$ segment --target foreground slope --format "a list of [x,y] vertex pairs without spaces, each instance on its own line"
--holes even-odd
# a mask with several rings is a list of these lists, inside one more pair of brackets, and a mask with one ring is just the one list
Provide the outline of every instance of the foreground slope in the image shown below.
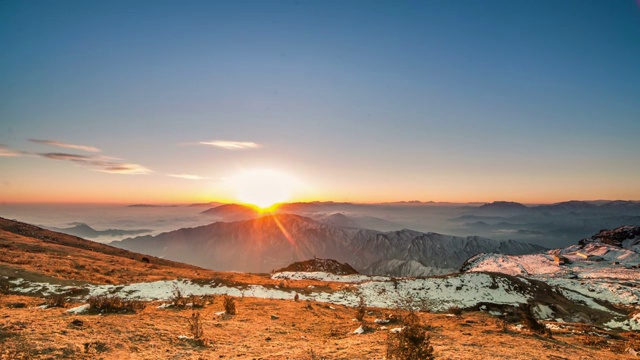
[[[546,326],[553,329],[553,338],[540,337],[523,328],[515,314],[513,306],[524,303],[536,304],[536,316],[545,319],[548,315],[544,304],[557,304],[557,316],[580,318],[580,312],[601,324],[620,310],[602,301],[599,309],[573,300],[540,281],[489,273],[473,273],[431,278],[401,279],[320,273],[284,272],[261,276],[235,273],[216,273],[185,265],[148,257],[151,265],[141,261],[142,255],[108,247],[86,248],[94,243],[15,222],[3,221],[0,233],[0,244],[16,257],[36,255],[42,267],[34,267],[25,261],[17,261],[2,266],[12,269],[0,278],[0,358],[25,359],[69,358],[192,359],[233,358],[291,359],[361,359],[384,358],[389,331],[402,331],[401,317],[407,313],[397,307],[419,309],[418,316],[428,327],[437,358],[460,359],[494,358],[523,359],[565,358],[574,359],[633,358],[632,354],[640,349],[640,339],[633,333],[619,333],[591,325],[546,320]],[[89,296],[144,300],[142,307],[134,313],[116,314],[82,311]],[[194,341],[189,322],[193,313],[200,313],[204,334],[202,344]],[[93,272],[99,273],[104,258],[116,276],[100,283],[90,280]],[[196,308],[171,306],[177,299],[176,290],[202,304]],[[223,294],[236,296],[237,315],[224,314]],[[74,255],[90,268],[67,274],[69,266],[65,261]],[[64,297],[66,308],[41,306],[47,298],[56,299],[56,293]],[[453,305],[468,309],[459,316],[429,313],[446,310]],[[354,321],[355,306],[362,301],[368,306],[362,321]],[[132,283],[123,280],[146,277],[142,282]],[[354,333],[357,328],[367,329],[363,334]],[[51,271],[48,276],[37,271]],[[153,276],[166,279],[152,281]]]
[[226,271],[265,272],[317,256],[348,263],[361,273],[402,276],[423,276],[456,272],[466,259],[479,253],[488,252],[511,254],[525,254],[543,250],[540,246],[512,241],[498,241],[477,237],[460,237],[406,230],[383,232],[371,230],[339,227],[321,223],[306,217],[284,214],[278,214],[245,221],[215,223],[201,227],[181,229],[155,236],[144,236],[113,242],[114,246],[213,269]]

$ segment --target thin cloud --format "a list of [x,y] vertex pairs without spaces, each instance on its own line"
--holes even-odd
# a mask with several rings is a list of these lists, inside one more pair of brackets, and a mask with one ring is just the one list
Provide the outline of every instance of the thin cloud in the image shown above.
[[64,153],[40,153],[39,156],[52,160],[69,161],[84,166],[94,168],[94,170],[101,172],[119,174],[148,174],[153,172],[153,171],[139,164],[134,164],[118,162],[119,159],[105,156],[83,155]]
[[105,167],[97,170],[101,172],[117,174],[140,174],[144,175],[152,173],[153,171],[141,165],[137,164],[117,164],[119,165]]
[[202,141],[197,144],[213,146],[229,150],[238,150],[256,148],[260,147],[260,145],[254,142],[233,141],[217,140],[212,141]]
[[19,151],[14,150],[6,146],[7,145],[0,144],[0,157],[16,157],[20,156],[27,155],[25,152]]
[[201,180],[210,179],[207,177],[205,177],[197,175],[187,174],[167,174],[167,176],[178,178],[186,179],[191,180]]
[[53,140],[31,139],[29,141],[40,144],[65,148],[80,150],[88,152],[100,152],[101,150],[95,147],[91,146],[80,145],[74,144],[65,143]]

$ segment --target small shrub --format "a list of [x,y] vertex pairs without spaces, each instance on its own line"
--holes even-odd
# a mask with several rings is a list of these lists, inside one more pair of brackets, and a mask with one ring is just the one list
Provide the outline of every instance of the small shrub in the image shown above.
[[427,333],[426,330],[415,313],[412,312],[404,318],[404,326],[401,332],[395,333],[389,333],[387,336],[387,346],[386,355],[387,359],[412,360],[430,360],[434,359],[433,348],[430,343],[430,337]]
[[183,294],[179,286],[178,285],[174,285],[173,294],[172,298],[170,300],[174,308],[183,308],[185,307],[187,303],[187,299]]
[[361,297],[357,308],[355,317],[358,321],[362,321],[363,320],[366,313],[366,305],[363,298]]
[[88,300],[91,309],[103,313],[132,313],[144,309],[145,305],[143,301],[129,300],[125,300],[117,296],[91,296]]
[[236,315],[236,303],[234,298],[229,296],[225,296],[223,304],[225,309],[226,314],[232,315]]
[[66,296],[63,294],[56,294],[52,295],[46,299],[46,305],[49,307],[57,307],[64,308],[66,305]]
[[540,334],[547,334],[551,332],[546,328],[544,324],[538,321],[533,314],[530,304],[523,304],[518,308],[518,313],[524,325],[530,330],[535,333]]
[[299,301],[299,295],[296,293],[294,297],[294,301],[297,301],[295,302]]
[[186,304],[191,304],[192,308],[203,308],[206,304],[208,299],[203,296],[199,296],[191,295],[187,298]]
[[106,343],[105,343],[97,341],[93,342],[88,342],[83,344],[85,353],[90,354],[96,354],[105,352],[109,350],[109,348]]
[[456,316],[456,317],[460,317],[461,316],[463,312],[461,308],[457,306],[452,306],[446,311],[450,314],[452,314]]
[[189,320],[188,318],[190,332],[195,342],[200,345],[204,345],[205,343],[203,327],[201,317],[199,312],[193,312]]

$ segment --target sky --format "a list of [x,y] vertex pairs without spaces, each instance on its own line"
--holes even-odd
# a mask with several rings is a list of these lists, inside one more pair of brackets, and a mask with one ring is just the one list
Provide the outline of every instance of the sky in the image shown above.
[[0,4],[0,202],[59,202],[180,203],[242,200],[243,194],[276,193],[291,201],[323,200],[365,202],[412,200],[461,202],[504,200],[539,203],[579,199],[640,199],[640,7],[637,1],[265,1],[4,1]]

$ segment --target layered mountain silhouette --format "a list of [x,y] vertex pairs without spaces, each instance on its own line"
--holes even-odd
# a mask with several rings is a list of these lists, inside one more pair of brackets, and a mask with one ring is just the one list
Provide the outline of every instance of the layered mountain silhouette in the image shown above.
[[73,226],[66,228],[46,227],[47,229],[58,232],[66,234],[80,237],[85,238],[96,238],[102,236],[108,236],[113,237],[122,236],[126,236],[142,234],[151,232],[153,230],[147,229],[126,230],[118,229],[96,230],[88,225],[84,223],[72,223]]
[[125,249],[192,264],[216,270],[252,272],[268,272],[295,262],[317,257],[328,258],[348,263],[361,273],[388,275],[417,276],[455,272],[471,256],[484,252],[492,252],[504,254],[526,254],[544,250],[540,246],[513,241],[497,241],[474,236],[460,237],[420,232],[404,229],[399,231],[383,232],[373,230],[341,227],[322,223],[303,216],[284,214],[276,214],[249,220],[230,222],[219,222],[194,228],[186,228],[153,236],[144,236],[116,241],[110,244]]

